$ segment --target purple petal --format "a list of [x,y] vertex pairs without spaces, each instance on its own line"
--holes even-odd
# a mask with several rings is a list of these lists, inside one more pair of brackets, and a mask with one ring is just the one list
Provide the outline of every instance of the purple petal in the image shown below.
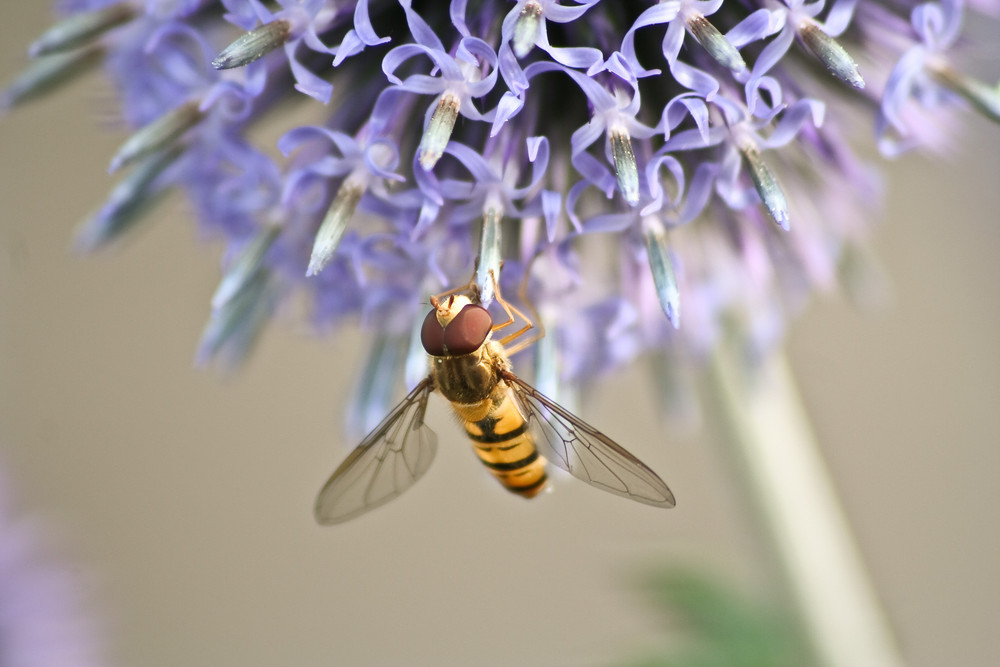
[[301,37],[301,41],[305,44],[308,49],[315,52],[333,55],[339,53],[341,49],[338,47],[331,47],[326,45],[317,34],[313,26],[309,26],[304,32]]
[[490,137],[495,137],[501,130],[506,122],[520,112],[523,107],[523,100],[512,93],[508,91],[502,97],[495,111],[493,123],[491,128]]
[[365,45],[355,30],[350,30],[344,37],[339,45],[333,49],[335,55],[332,65],[337,68],[347,59],[360,53],[364,50]]
[[703,99],[690,94],[683,94],[670,101],[664,109],[660,126],[660,132],[664,134],[665,138],[669,139],[672,132],[686,117],[690,116],[706,143],[708,142],[709,121],[708,108]]
[[737,48],[741,48],[749,43],[761,40],[780,29],[782,20],[781,15],[766,9],[759,9],[749,15],[726,33],[727,39]]
[[553,47],[549,43],[543,30],[540,37],[538,47],[548,53],[557,63],[576,69],[590,69],[600,64],[604,58],[600,50],[590,47]]
[[676,189],[679,197],[683,196],[685,181],[683,169],[679,161],[672,156],[663,154],[653,158],[646,166],[646,178],[650,194],[654,201],[642,209],[641,215],[649,215],[655,211],[664,208],[664,202],[670,204],[669,197],[661,185],[662,181],[659,175],[660,168],[665,166],[672,176],[676,185]]
[[705,208],[711,195],[717,171],[717,165],[709,163],[703,163],[698,166],[693,177],[681,212],[678,219],[678,223],[685,224],[697,218]]
[[483,183],[496,182],[498,178],[484,158],[479,152],[463,144],[451,140],[445,148],[445,153],[451,154],[462,163],[477,182]]
[[439,78],[426,75],[414,75],[407,78],[405,85],[414,85],[424,87],[430,82],[434,82],[438,89],[436,93],[443,89],[448,81],[460,81],[464,78],[461,70],[455,60],[444,51],[431,49],[422,45],[411,44],[394,48],[383,59],[382,68],[389,80],[403,86],[394,73],[401,64],[410,58],[425,54],[441,72]]
[[[783,110],[783,91],[779,82],[776,78],[769,76],[764,76],[747,84],[748,96],[747,107],[753,116],[766,122],[772,119]],[[760,93],[761,89],[768,94],[768,101],[765,102],[764,98]]]
[[909,98],[915,80],[922,71],[927,55],[926,49],[920,45],[910,49],[897,63],[893,69],[886,83],[882,98],[879,117],[876,129],[877,136],[883,137],[890,126],[900,131],[905,125],[901,117],[901,110]]
[[550,20],[559,23],[567,23],[575,20],[581,17],[588,10],[601,0],[574,0],[579,3],[575,6],[569,5],[562,5],[555,2],[544,3],[544,16],[546,20]]
[[333,90],[333,85],[319,77],[295,59],[294,53],[297,43],[290,43],[285,45],[285,51],[288,56],[289,64],[296,81],[295,88],[305,94],[324,104],[328,104]]
[[769,43],[762,51],[755,62],[752,71],[751,76],[746,85],[748,106],[752,107],[756,96],[757,81],[771,70],[781,59],[789,49],[793,40],[795,31],[792,26],[786,24],[776,38]]
[[688,65],[679,60],[675,60],[670,66],[670,70],[676,81],[680,84],[693,91],[708,101],[712,101],[720,87],[718,81],[708,73]]
[[823,25],[824,31],[832,37],[836,37],[843,33],[847,28],[852,20],[857,2],[857,0],[835,0],[827,15]]
[[498,66],[500,73],[508,87],[509,91],[504,93],[505,98],[508,95],[519,96],[529,88],[528,79],[518,60],[509,45],[505,42],[501,44],[498,54]]
[[387,138],[383,137],[372,142],[364,149],[364,161],[367,169],[374,176],[388,180],[405,183],[405,177],[393,171],[399,166],[399,150],[395,143]]
[[616,188],[617,180],[604,163],[598,160],[588,152],[581,152],[572,158],[573,165],[581,175],[585,181],[593,185],[603,192],[606,197],[611,197]]
[[577,129],[573,134],[571,138],[571,155],[575,156],[581,153],[603,135],[606,129],[603,120],[599,117],[595,116],[591,121]]
[[663,150],[674,151],[693,150],[719,144],[726,138],[728,131],[723,128],[711,128],[706,134],[699,129],[686,130],[673,135],[664,143]]
[[[316,138],[326,139],[339,145],[341,141],[348,145],[354,143],[353,139],[342,133],[318,126],[301,126],[287,132],[278,140],[277,145],[280,152],[286,157],[304,144],[314,142]],[[354,152],[358,152],[356,148]]]
[[825,106],[822,102],[810,99],[804,99],[796,102],[786,109],[774,131],[767,139],[760,142],[761,149],[773,149],[786,145],[797,137],[800,130],[806,121],[811,121],[814,127],[820,127],[823,122]]
[[258,21],[258,17],[252,5],[242,0],[222,0],[222,4],[227,11],[224,15],[224,19],[235,25],[245,31],[249,31],[257,25]]
[[659,73],[659,70],[646,70],[638,62],[634,44],[636,31],[641,28],[671,22],[677,15],[680,7],[679,3],[659,3],[643,11],[625,34],[622,40],[621,50],[625,57],[632,65],[637,77],[651,76]]
[[662,42],[662,52],[671,67],[677,61],[677,57],[683,44],[684,39],[686,32],[683,21],[672,20],[669,24]]
[[622,232],[630,228],[637,221],[637,216],[632,212],[627,213],[609,214],[593,216],[582,223],[583,233]]
[[375,31],[370,19],[368,10],[369,0],[357,0],[353,17],[354,23],[354,29],[363,43],[368,46],[374,46],[391,41],[389,37],[379,37]]
[[467,7],[467,0],[451,0],[449,7],[449,14],[452,24],[463,38],[471,36],[470,32],[465,19]]
[[403,7],[405,13],[408,26],[413,37],[417,43],[428,49],[440,52],[446,51],[443,45],[437,36],[423,18],[412,9],[412,0],[399,0],[400,5]]

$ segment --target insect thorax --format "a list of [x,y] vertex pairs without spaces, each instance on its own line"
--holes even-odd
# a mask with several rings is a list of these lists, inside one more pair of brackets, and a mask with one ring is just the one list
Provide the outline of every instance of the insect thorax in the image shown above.
[[444,397],[452,403],[467,404],[478,403],[490,398],[499,380],[494,366],[482,349],[474,353],[458,356],[431,356],[431,371],[436,387]]

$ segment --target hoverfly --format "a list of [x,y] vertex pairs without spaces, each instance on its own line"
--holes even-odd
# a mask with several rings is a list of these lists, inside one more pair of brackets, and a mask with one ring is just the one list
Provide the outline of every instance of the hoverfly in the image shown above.
[[[546,460],[597,488],[649,505],[670,508],[676,504],[671,490],[653,471],[618,444],[542,394],[512,372],[509,357],[542,337],[540,333],[506,347],[535,327],[530,319],[495,291],[495,299],[508,318],[497,324],[481,302],[475,282],[431,298],[432,307],[421,328],[421,342],[429,357],[430,372],[342,462],[322,488],[315,503],[315,517],[320,524],[339,524],[395,499],[426,473],[437,450],[436,435],[423,423],[429,394],[436,389],[448,400],[461,421],[479,459],[506,490],[526,498],[534,497],[547,486]],[[526,325],[497,341],[493,334],[516,323],[515,312]]]

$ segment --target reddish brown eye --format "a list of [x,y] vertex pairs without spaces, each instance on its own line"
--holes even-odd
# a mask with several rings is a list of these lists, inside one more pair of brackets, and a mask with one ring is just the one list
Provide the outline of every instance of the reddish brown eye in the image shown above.
[[448,354],[456,356],[470,354],[479,349],[491,331],[493,323],[492,318],[487,310],[481,306],[474,304],[469,304],[464,307],[448,325],[444,331],[443,343]]
[[421,333],[421,342],[426,352],[431,355],[438,356],[444,356],[445,332],[437,318],[437,309],[432,309],[428,314],[422,326]]

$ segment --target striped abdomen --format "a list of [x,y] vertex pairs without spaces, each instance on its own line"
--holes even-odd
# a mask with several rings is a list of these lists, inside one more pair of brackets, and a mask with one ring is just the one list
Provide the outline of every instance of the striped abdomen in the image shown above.
[[545,469],[546,461],[539,453],[525,421],[508,394],[499,402],[486,417],[477,421],[463,420],[465,429],[474,446],[475,452],[483,463],[506,489],[525,498],[532,498],[545,488],[547,478]]

